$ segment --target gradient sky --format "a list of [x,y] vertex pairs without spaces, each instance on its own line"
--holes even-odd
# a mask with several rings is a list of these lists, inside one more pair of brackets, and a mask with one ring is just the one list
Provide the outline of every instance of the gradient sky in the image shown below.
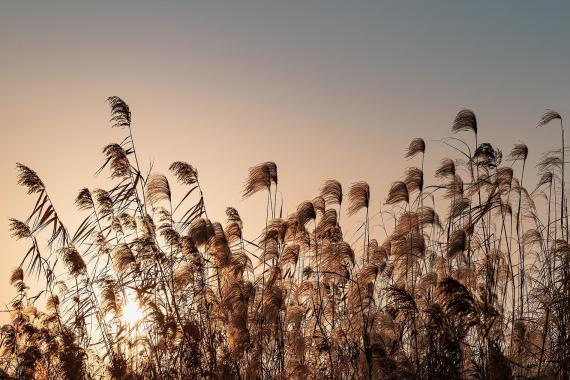
[[530,146],[530,165],[534,165],[541,151],[558,146],[558,131],[552,128],[537,131],[535,125],[545,108],[552,108],[570,118],[570,1],[273,1],[192,2],[188,1],[1,1],[0,5],[0,170],[3,188],[0,200],[0,309],[16,294],[8,285],[8,274],[19,262],[26,248],[9,238],[8,217],[26,218],[34,202],[16,183],[15,162],[24,163],[39,172],[63,220],[72,226],[79,220],[72,203],[80,187],[92,188],[106,184],[105,175],[95,178],[103,145],[121,140],[125,131],[109,128],[109,112],[105,97],[117,94],[131,105],[136,146],[145,167],[153,160],[156,171],[165,172],[172,161],[185,160],[198,167],[210,218],[225,221],[224,208],[232,204],[241,212],[250,236],[260,230],[265,216],[263,196],[241,200],[241,188],[249,166],[268,160],[276,161],[287,211],[293,211],[297,203],[315,196],[324,178],[338,178],[346,187],[356,179],[370,182],[375,212],[390,186],[410,164],[401,157],[412,137],[423,137],[428,143],[426,175],[429,179],[437,161],[450,152],[434,141],[447,135],[455,113],[463,107],[472,108],[479,117],[480,141],[488,141],[508,152],[513,144],[522,140]]

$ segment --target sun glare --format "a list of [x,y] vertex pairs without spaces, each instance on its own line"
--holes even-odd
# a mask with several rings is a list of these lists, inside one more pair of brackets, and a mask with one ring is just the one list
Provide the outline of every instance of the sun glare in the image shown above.
[[142,312],[138,306],[136,302],[131,301],[124,307],[123,312],[122,319],[126,322],[132,325],[136,324],[141,320],[142,316]]

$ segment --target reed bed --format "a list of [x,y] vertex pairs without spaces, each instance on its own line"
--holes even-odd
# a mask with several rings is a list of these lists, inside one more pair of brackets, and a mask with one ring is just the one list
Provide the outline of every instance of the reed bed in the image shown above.
[[[18,163],[18,181],[37,202],[27,218],[10,220],[12,236],[30,245],[9,280],[17,294],[10,305],[10,322],[0,328],[1,378],[32,379],[446,379],[570,378],[570,260],[568,204],[564,186],[565,149],[562,116],[548,110],[538,122],[538,128],[561,127],[561,149],[544,153],[537,166],[538,182],[528,189],[525,171],[529,149],[519,143],[506,155],[488,143],[479,143],[477,119],[471,110],[461,110],[451,124],[452,135],[442,141],[456,157],[443,158],[436,172],[425,181],[424,159],[428,159],[424,139],[415,138],[404,155],[411,166],[389,187],[381,209],[370,203],[371,187],[364,181],[351,184],[346,189],[335,179],[326,180],[314,199],[301,202],[293,214],[281,215],[277,165],[269,161],[250,168],[242,192],[254,208],[265,202],[265,226],[257,237],[245,237],[239,211],[230,207],[224,222],[209,221],[198,173],[192,165],[182,161],[171,164],[169,176],[158,173],[144,174],[137,157],[129,106],[119,97],[110,97],[111,125],[124,131],[124,141],[104,147],[101,171],[109,173],[115,185],[108,189],[81,189],[74,203],[84,219],[73,231],[58,215],[47,188],[35,171]],[[362,219],[355,244],[345,242],[339,215],[347,214],[346,224]],[[371,215],[381,218],[387,238],[379,240],[371,234]],[[172,191],[181,192],[174,202]]]

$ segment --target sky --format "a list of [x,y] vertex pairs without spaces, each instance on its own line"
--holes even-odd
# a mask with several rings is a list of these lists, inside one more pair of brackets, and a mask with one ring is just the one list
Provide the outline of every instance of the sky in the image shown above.
[[[102,160],[101,150],[107,143],[122,141],[125,131],[110,128],[107,96],[120,96],[131,106],[135,144],[143,167],[164,173],[174,160],[186,161],[197,167],[210,219],[225,221],[224,207],[235,206],[243,217],[247,234],[253,236],[263,228],[265,199],[262,195],[243,200],[240,193],[249,167],[268,160],[277,162],[285,212],[293,212],[299,202],[315,197],[324,179],[337,178],[346,188],[357,179],[370,182],[373,208],[379,209],[391,182],[400,178],[406,166],[417,164],[402,159],[410,139],[423,136],[427,143],[426,181],[441,158],[452,153],[437,140],[448,135],[454,115],[465,106],[475,111],[479,121],[479,141],[489,141],[507,153],[514,143],[526,142],[530,149],[529,162],[533,167],[542,152],[559,146],[558,130],[534,128],[544,109],[553,108],[566,117],[570,117],[570,2],[566,1],[213,1],[15,1],[0,2],[0,171],[3,187],[0,205],[0,310],[16,293],[8,284],[9,272],[18,265],[27,247],[9,238],[8,217],[26,219],[35,200],[16,184],[16,162],[25,163],[40,174],[63,221],[75,227],[81,218],[72,203],[81,187],[98,188],[108,183],[106,173],[94,176]],[[371,233],[382,238],[378,224]]]

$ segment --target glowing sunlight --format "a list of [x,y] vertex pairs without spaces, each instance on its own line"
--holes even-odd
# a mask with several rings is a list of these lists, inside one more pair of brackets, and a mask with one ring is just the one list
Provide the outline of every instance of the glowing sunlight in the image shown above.
[[127,323],[134,326],[135,325],[140,322],[143,316],[143,314],[141,310],[136,302],[131,301],[124,307],[123,312],[122,319]]

